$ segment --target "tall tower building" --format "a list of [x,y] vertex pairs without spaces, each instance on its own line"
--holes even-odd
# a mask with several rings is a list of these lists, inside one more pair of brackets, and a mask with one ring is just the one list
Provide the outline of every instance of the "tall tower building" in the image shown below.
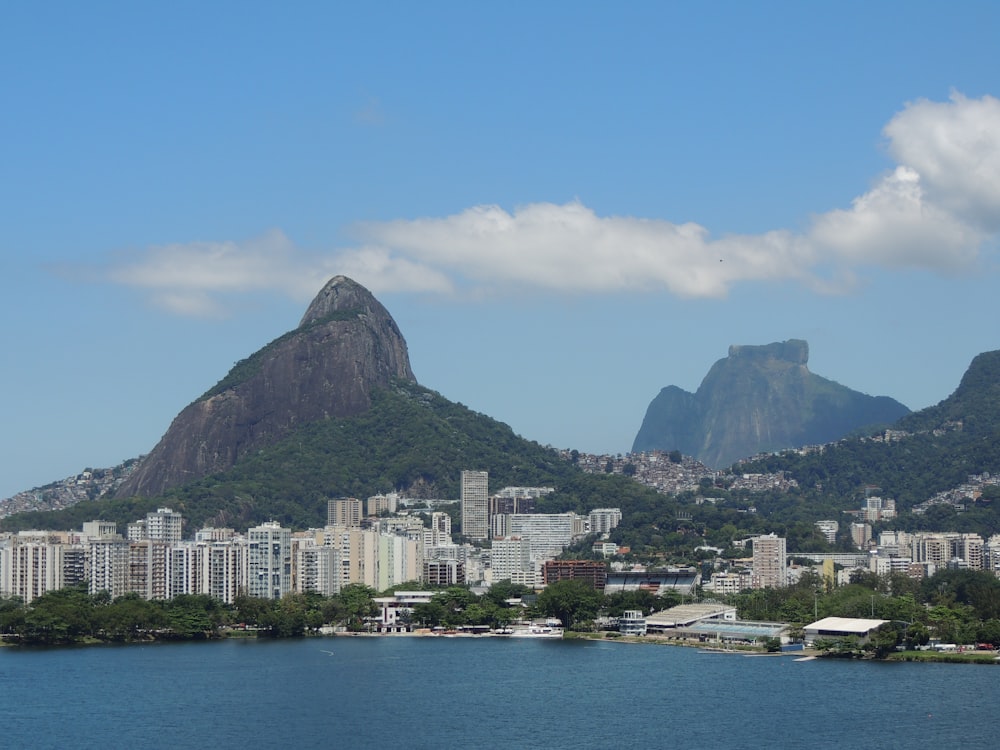
[[485,541],[490,537],[488,496],[488,472],[465,470],[461,474],[461,502],[462,534],[474,541]]
[[784,587],[787,582],[786,572],[787,564],[786,539],[772,534],[754,537],[752,541],[753,547],[752,580],[754,588],[777,587]]
[[247,580],[248,594],[253,597],[272,599],[279,599],[292,590],[291,581],[292,548],[291,541],[291,531],[275,522],[268,522],[248,530]]

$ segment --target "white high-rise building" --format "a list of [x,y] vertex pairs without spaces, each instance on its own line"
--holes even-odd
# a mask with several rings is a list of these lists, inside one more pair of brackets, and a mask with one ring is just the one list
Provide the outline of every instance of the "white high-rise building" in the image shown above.
[[572,543],[574,535],[578,533],[580,517],[573,513],[563,513],[561,514],[513,514],[508,517],[508,535],[522,538],[530,541],[533,558],[537,560],[553,559]]
[[424,546],[425,550],[432,547],[447,545],[452,544],[451,531],[451,518],[447,513],[441,512],[432,512],[430,527],[424,530]]
[[90,539],[87,548],[87,562],[89,581],[89,593],[94,594],[106,590],[114,599],[127,593],[127,577],[129,562],[129,542],[119,537],[110,536]]
[[248,545],[244,541],[230,541],[209,541],[198,543],[197,593],[209,595],[228,604],[233,604],[239,594],[247,591],[248,585],[244,574],[247,568]]
[[0,548],[0,596],[18,596],[26,603],[48,592],[83,581],[83,548],[78,545],[72,545],[48,540],[43,537],[35,537],[21,533]]
[[532,562],[532,550],[530,541],[517,537],[509,537],[502,539],[494,539],[492,543],[490,563],[492,583],[506,580],[520,581],[524,575],[534,573],[534,566]]
[[606,534],[615,528],[621,522],[622,514],[620,508],[600,508],[591,510],[588,516],[590,529],[590,533]]
[[272,599],[279,599],[287,593],[291,592],[291,569],[292,565],[291,544],[291,530],[282,527],[276,522],[268,522],[248,530],[247,577],[247,593],[253,597]]
[[484,541],[490,538],[489,512],[488,507],[488,472],[466,470],[461,472],[461,500],[462,534],[473,541]]
[[340,571],[340,550],[332,545],[301,544],[297,547],[296,556],[297,565],[296,590],[301,593],[310,592],[318,593],[324,596],[332,596],[339,593],[341,588]]
[[146,519],[146,533],[149,540],[171,544],[179,543],[182,538],[182,531],[183,519],[181,514],[169,508],[159,508],[156,512],[147,514]]
[[419,580],[422,574],[422,541],[408,539],[404,536],[389,534],[379,534],[378,539],[378,574],[376,590],[383,591],[399,584]]

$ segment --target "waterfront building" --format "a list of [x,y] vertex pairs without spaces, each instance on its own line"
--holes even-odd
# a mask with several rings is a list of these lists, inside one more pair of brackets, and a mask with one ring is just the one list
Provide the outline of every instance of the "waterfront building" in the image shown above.
[[373,602],[379,609],[378,620],[372,623],[377,632],[389,633],[411,631],[414,625],[413,618],[414,608],[419,604],[426,604],[431,602],[436,592],[432,591],[399,591],[390,596],[373,598]]
[[464,470],[461,474],[461,502],[462,534],[473,541],[486,541],[490,536],[488,496],[488,472],[480,471]]
[[291,546],[291,531],[276,522],[267,522],[248,530],[247,579],[247,591],[250,596],[271,599],[279,599],[287,593],[291,592],[291,569],[292,565]]
[[866,643],[874,631],[890,621],[878,619],[828,617],[809,624],[804,627],[804,639],[807,647],[812,647],[817,639],[833,639],[851,637],[857,638],[860,643]]
[[625,610],[619,621],[618,626],[620,634],[628,636],[645,636],[647,631],[647,625],[645,617],[641,610]]
[[23,532],[9,538],[0,549],[0,597],[19,597],[26,603],[49,592],[82,582],[84,578],[84,551],[83,546],[54,541],[42,534]]

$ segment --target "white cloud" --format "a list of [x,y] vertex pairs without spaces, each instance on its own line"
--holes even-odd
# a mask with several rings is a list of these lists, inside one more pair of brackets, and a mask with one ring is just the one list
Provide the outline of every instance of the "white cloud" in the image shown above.
[[927,200],[920,175],[912,168],[900,166],[892,173],[883,178],[871,191],[855,199],[851,210],[835,210],[816,218],[807,240],[816,247],[820,255],[835,263],[852,266],[880,266],[888,268],[910,267],[947,272],[966,268],[975,261],[983,235],[973,226],[961,220],[941,207]]
[[981,247],[1000,227],[1000,101],[988,96],[973,101],[955,93],[948,102],[919,101],[908,105],[884,127],[889,151],[899,166],[877,179],[869,191],[851,200],[849,206],[815,216],[804,233],[778,229],[759,235],[731,235],[714,238],[705,226],[626,216],[601,217],[578,200],[566,204],[534,203],[509,211],[497,206],[475,206],[450,216],[360,224],[363,246],[320,254],[303,252],[277,230],[250,242],[191,243],[153,248],[108,272],[113,282],[149,289],[153,300],[170,311],[196,315],[217,314],[225,294],[267,290],[307,300],[335,273],[349,275],[375,292],[410,291],[444,294],[470,291],[497,294],[512,289],[591,293],[662,290],[684,297],[723,297],[735,284],[768,281],[792,281],[822,292],[843,291],[869,268],[916,269],[952,274],[975,267]]
[[414,261],[448,269],[475,284],[526,286],[568,292],[604,292],[665,289],[682,296],[721,296],[733,280],[798,277],[806,249],[789,233],[775,232],[760,236],[730,237],[712,241],[703,226],[629,217],[600,217],[579,202],[560,205],[544,203],[528,205],[510,213],[497,206],[479,206],[450,217],[365,225],[361,230],[369,241]]
[[949,102],[931,102],[923,99],[911,104],[891,119],[883,132],[890,140],[889,151],[900,164],[911,167],[920,175],[928,200],[969,221],[994,231],[1000,230],[1000,100],[988,95],[980,99],[970,99],[953,92]]

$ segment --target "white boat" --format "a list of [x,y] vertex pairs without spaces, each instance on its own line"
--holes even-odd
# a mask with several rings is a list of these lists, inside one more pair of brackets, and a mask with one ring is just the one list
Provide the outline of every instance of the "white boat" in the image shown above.
[[549,624],[537,624],[533,623],[528,625],[514,626],[509,634],[509,637],[536,638],[556,638],[561,639],[563,636],[563,628]]

